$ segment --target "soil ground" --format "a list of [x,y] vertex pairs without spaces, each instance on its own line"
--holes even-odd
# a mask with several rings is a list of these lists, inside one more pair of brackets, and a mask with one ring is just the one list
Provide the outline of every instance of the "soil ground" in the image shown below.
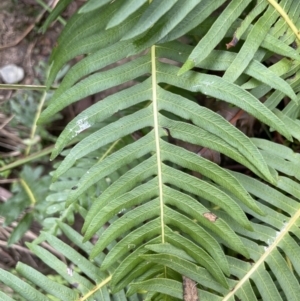
[[[0,69],[8,64],[14,64],[24,69],[24,78],[19,84],[31,85],[44,83],[45,73],[48,59],[52,49],[63,27],[63,25],[57,21],[53,22],[44,35],[38,30],[48,16],[48,12],[36,0],[0,0]],[[15,117],[3,109],[18,93],[22,99],[22,91],[0,90],[0,162],[6,158],[17,157],[22,153],[14,151],[16,149],[22,150],[24,147],[20,134],[20,130],[11,126],[11,120]],[[18,260],[22,259],[22,261],[37,268],[37,265],[42,272],[45,267],[36,258],[32,256],[28,249],[24,248],[24,240],[33,240],[39,232],[40,227],[36,224],[26,233],[25,237],[20,243],[9,248],[6,247],[7,240],[16,223],[14,223],[9,227],[3,228],[3,219],[0,215],[0,267],[6,269],[10,269],[14,267]],[[0,175],[0,202],[5,202],[12,194],[10,190],[10,185],[3,180]],[[62,14],[62,18],[66,20],[85,2],[82,0],[76,0],[70,4],[66,11]],[[42,1],[46,4],[53,8],[57,1]]]

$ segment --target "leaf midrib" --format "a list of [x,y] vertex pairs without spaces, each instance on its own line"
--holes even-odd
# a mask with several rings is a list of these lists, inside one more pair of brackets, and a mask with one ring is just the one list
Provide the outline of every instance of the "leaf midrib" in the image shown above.
[[153,120],[155,140],[155,144],[157,163],[157,171],[158,183],[159,195],[160,211],[161,227],[161,231],[162,243],[165,243],[164,222],[164,214],[163,191],[162,168],[161,156],[160,151],[160,146],[159,123],[159,112],[158,108],[157,85],[157,81],[156,74],[157,70],[156,63],[156,46],[151,46],[151,60],[152,82],[152,96],[153,116]]

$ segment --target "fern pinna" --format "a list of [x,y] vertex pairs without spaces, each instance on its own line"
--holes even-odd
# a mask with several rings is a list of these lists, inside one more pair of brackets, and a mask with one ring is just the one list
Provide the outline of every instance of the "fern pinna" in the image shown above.
[[[45,240],[77,266],[81,273],[67,274],[65,264],[45,250],[35,242],[28,247],[46,263],[55,265],[57,272],[76,288],[71,289],[56,283],[49,282],[32,269],[20,263],[17,268],[20,273],[48,293],[56,296],[59,290],[64,292],[62,300],[139,300],[180,300],[189,295],[182,279],[193,281],[199,300],[298,300],[300,267],[299,262],[299,154],[294,153],[291,148],[262,139],[248,137],[229,121],[199,101],[199,97],[224,101],[246,112],[290,141],[294,138],[299,139],[299,76],[300,56],[297,48],[299,35],[294,29],[300,26],[300,5],[298,0],[267,1],[235,0],[145,1],[111,1],[89,0],[68,22],[59,39],[50,59],[51,67],[47,83],[49,89],[59,70],[75,56],[85,56],[69,70],[40,118],[42,124],[66,106],[87,96],[128,83],[127,87],[119,89],[81,113],[68,124],[58,139],[51,158],[56,158],[71,140],[84,131],[101,124],[71,149],[53,175],[54,180],[60,180],[81,160],[91,155],[104,154],[103,148],[111,148],[103,158],[87,166],[76,185],[66,187],[65,210],[73,206],[84,217],[83,238],[62,220],[57,221],[57,226],[88,255],[88,260],[47,231],[42,234],[38,242]],[[190,150],[189,145],[210,149],[223,154],[247,168],[252,176],[230,171]],[[37,289],[4,271],[0,276],[0,280],[24,295],[20,288],[28,289],[27,300],[43,300]],[[85,201],[92,188],[113,176],[112,184],[101,187],[101,194],[93,190],[90,203]],[[61,1],[45,26],[54,19],[70,1]],[[278,106],[286,96],[291,100],[284,107]],[[118,141],[123,141],[122,147],[114,148]],[[276,61],[270,59],[274,55],[281,55]],[[89,241],[96,237],[97,241],[93,246]]]

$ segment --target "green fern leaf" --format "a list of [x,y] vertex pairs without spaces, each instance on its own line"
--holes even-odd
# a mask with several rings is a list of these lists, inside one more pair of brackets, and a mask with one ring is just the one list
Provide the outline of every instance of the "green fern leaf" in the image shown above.
[[271,27],[278,17],[278,13],[276,11],[273,7],[269,7],[263,15],[255,24],[247,37],[247,40],[242,47],[234,61],[231,65],[226,71],[223,78],[232,82],[234,82],[242,73],[254,56],[260,45],[264,39],[268,32],[270,27]]
[[[0,280],[20,293],[25,289],[27,300],[32,293],[34,300],[47,300],[46,293],[55,296],[61,295],[62,300],[82,298],[89,300],[181,300],[183,295],[182,278],[187,277],[195,282],[200,300],[296,300],[299,295],[299,240],[300,158],[289,147],[246,136],[230,121],[206,106],[204,102],[223,101],[248,113],[291,141],[293,137],[299,138],[299,51],[290,47],[296,36],[282,16],[284,11],[292,22],[299,25],[299,4],[294,1],[281,0],[279,9],[264,1],[257,2],[232,0],[225,6],[223,0],[163,1],[96,1],[90,0],[68,22],[50,59],[51,67],[47,85],[51,86],[60,69],[74,57],[81,55],[86,56],[70,69],[40,118],[40,122],[47,122],[55,114],[69,105],[87,96],[114,88],[112,95],[106,97],[78,115],[66,127],[58,139],[51,158],[55,158],[62,153],[65,157],[56,167],[53,177],[57,182],[51,185],[52,193],[47,197],[49,214],[63,213],[60,217],[51,217],[52,224],[34,243],[28,244],[31,251],[45,263],[55,269],[68,285],[49,282],[36,271],[20,263],[16,270],[38,288],[32,286],[6,272],[0,275]],[[254,175],[250,176],[227,170],[201,156],[200,148],[208,148],[224,155],[248,168]],[[73,220],[76,212],[84,218],[83,237],[64,222]],[[69,271],[66,263],[38,244],[45,241],[76,267],[76,271]],[[54,236],[60,230],[75,244],[74,248]],[[225,40],[234,37],[228,45],[233,47],[240,39],[241,49],[224,50]],[[271,54],[283,55],[283,59],[267,68]],[[293,100],[280,111],[277,107],[285,96]],[[67,151],[61,152],[75,138],[81,141]],[[217,18],[212,15],[215,10],[222,11]]]
[[145,32],[152,27],[152,25],[156,23],[159,19],[173,7],[177,1],[178,0],[166,1],[168,2],[162,1],[154,0],[148,8],[143,14],[138,22],[123,38],[123,40],[128,39],[130,39],[136,37]]
[[67,288],[62,285],[56,283],[34,269],[29,266],[26,265],[21,263],[18,263],[16,270],[24,277],[29,280],[36,285],[40,287],[43,287],[47,292],[48,293],[63,301],[77,300],[79,296],[78,295],[75,291],[69,288]]
[[44,33],[49,26],[61,13],[72,1],[73,0],[60,0],[55,7],[46,20],[41,28],[42,32]]
[[35,289],[30,285],[25,282],[18,277],[13,275],[10,273],[2,269],[0,269],[0,280],[8,286],[12,288],[23,297],[27,300],[31,300],[36,301],[40,300],[43,301],[49,301],[51,300],[42,294],[42,293]]
[[0,291],[0,294],[1,300],[6,301],[14,301],[14,299],[13,299],[8,296],[3,292]]
[[146,0],[141,0],[135,1],[131,0],[131,1],[124,2],[124,3],[120,8],[114,15],[110,20],[107,25],[106,29],[108,29],[118,25],[124,21],[125,20],[139,8],[144,4],[145,4]]
[[[218,236],[218,241],[227,236],[226,244],[246,257],[250,256],[243,239],[239,238],[231,229],[232,221],[224,222],[221,217],[216,223],[209,222],[202,216],[212,210],[209,203],[219,208],[223,213],[215,216],[226,216],[225,212],[245,229],[253,230],[242,208],[261,214],[265,213],[262,207],[258,206],[240,184],[230,174],[213,164],[179,147],[166,142],[167,136],[194,143],[198,140],[187,138],[193,133],[193,129],[202,132],[200,144],[211,147],[232,156],[272,183],[276,183],[276,176],[252,141],[217,114],[183,97],[167,91],[158,85],[164,83],[220,98],[243,108],[290,138],[283,122],[273,114],[253,96],[235,85],[211,75],[189,72],[180,78],[175,75],[180,68],[164,63],[164,64],[155,61],[156,49],[152,47],[151,52],[121,66],[91,75],[75,84],[77,80],[109,64],[109,60],[118,60],[133,50],[129,42],[122,42],[124,47],[120,47],[118,55],[111,55],[108,48],[91,55],[72,69],[56,98],[42,114],[43,122],[67,105],[81,98],[150,73],[152,77],[137,84],[133,87],[108,97],[77,117],[66,129],[58,141],[53,157],[57,156],[69,141],[79,133],[99,122],[103,121],[119,110],[125,110],[134,105],[146,103],[144,107],[105,126],[84,139],[70,151],[55,173],[55,178],[61,177],[80,159],[98,149],[138,130],[148,129],[144,137],[110,155],[100,163],[91,167],[82,178],[68,197],[67,206],[72,204],[97,182],[138,158],[144,158],[142,162],[132,168],[118,179],[95,200],[92,207],[87,214],[83,229],[86,243],[97,231],[101,231],[98,241],[90,252],[91,258],[96,258],[105,248],[116,240],[121,240],[112,247],[102,264],[102,271],[113,270],[111,284],[114,292],[122,289],[137,277],[142,277],[147,265],[143,256],[135,257],[139,254],[145,254],[146,258],[156,258],[154,254],[149,253],[149,243],[171,242],[178,246],[181,236],[174,238],[173,230],[178,230],[188,236],[187,242],[191,247],[199,245],[204,249],[201,255],[189,252],[194,264],[189,259],[184,265],[191,267],[185,271],[180,269],[182,258],[174,258],[178,265],[173,267],[173,271],[199,281],[193,271],[203,265],[217,281],[217,291],[225,293],[220,284],[224,285],[231,281],[216,273],[212,264],[218,265],[224,273],[228,275],[229,269],[226,258],[218,242],[206,229]],[[214,182],[214,184],[196,178],[178,170],[178,165],[183,169],[188,169],[199,172]],[[183,191],[181,199],[191,203],[190,208],[199,208],[201,213],[195,213],[187,209],[178,198],[180,194],[179,190]],[[170,45],[158,47],[159,57],[168,57]],[[285,82],[277,79],[277,83],[295,99],[295,95]],[[151,270],[157,271],[156,265],[170,266],[166,262],[151,261]],[[177,58],[174,54],[171,58],[179,61],[189,54],[183,46],[184,53]],[[201,199],[209,202],[204,207],[194,196],[201,195]],[[151,36],[155,39],[162,38],[167,31]],[[204,134],[210,133],[212,143],[206,142]],[[128,269],[133,271],[133,276],[125,279]],[[101,230],[107,222],[111,224],[105,231]],[[259,66],[252,65],[254,75]],[[182,213],[176,212],[173,208],[182,208]],[[175,115],[179,116],[184,121],[177,121]],[[115,216],[121,213],[120,217],[112,221]],[[115,270],[116,259],[120,263]],[[92,66],[85,70],[86,63]],[[171,117],[166,117],[164,112],[168,112]],[[227,194],[227,188],[234,197]],[[102,60],[103,51],[107,53]],[[200,224],[195,224],[194,217]],[[58,61],[57,68],[62,64]],[[208,69],[214,68],[207,64]],[[220,67],[226,69],[229,65]],[[179,136],[179,131],[185,134]],[[269,75],[266,68],[265,75]],[[219,189],[216,184],[224,188]],[[142,244],[146,240],[148,244]],[[148,32],[145,37],[149,38]]]
[[250,0],[241,1],[233,0],[229,4],[226,8],[220,15],[216,21],[210,29],[205,37],[201,41],[193,51],[186,62],[181,69],[179,75],[191,69],[198,64],[201,60],[205,59],[225,35],[227,31],[231,25],[240,15],[250,2]]
[[83,14],[96,9],[100,8],[104,6],[111,1],[109,0],[99,0],[101,1],[95,0],[90,0],[78,11]]

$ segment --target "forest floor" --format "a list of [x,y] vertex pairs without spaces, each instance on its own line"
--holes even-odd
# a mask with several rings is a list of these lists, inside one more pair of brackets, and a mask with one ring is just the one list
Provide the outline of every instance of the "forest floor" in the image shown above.
[[[58,1],[24,0],[0,0],[0,69],[9,64],[13,64],[24,69],[24,77],[22,81],[17,84],[24,85],[43,85],[46,74],[48,59],[58,37],[63,28],[62,22],[54,21],[44,35],[39,30],[49,14],[43,4],[47,4],[52,9]],[[0,167],[20,159],[24,156],[24,151],[26,147],[26,139],[30,136],[33,116],[29,116],[31,103],[35,108],[38,104],[41,93],[35,93],[32,91],[18,90],[8,90],[0,87]],[[7,248],[7,241],[17,222],[14,222],[4,227],[4,219],[0,211],[0,267],[8,270],[14,267],[21,257],[23,262],[36,267],[40,263],[37,259],[33,257],[28,249],[24,247],[24,241],[31,241],[37,237],[40,227],[38,224],[34,224],[19,243]],[[0,173],[0,204],[8,201],[13,194],[13,184],[18,178],[18,174],[21,170],[21,168],[9,172],[9,174]],[[81,0],[76,0],[70,4],[66,11],[62,15],[62,20],[66,20],[85,2]],[[0,76],[0,85],[4,83]]]

